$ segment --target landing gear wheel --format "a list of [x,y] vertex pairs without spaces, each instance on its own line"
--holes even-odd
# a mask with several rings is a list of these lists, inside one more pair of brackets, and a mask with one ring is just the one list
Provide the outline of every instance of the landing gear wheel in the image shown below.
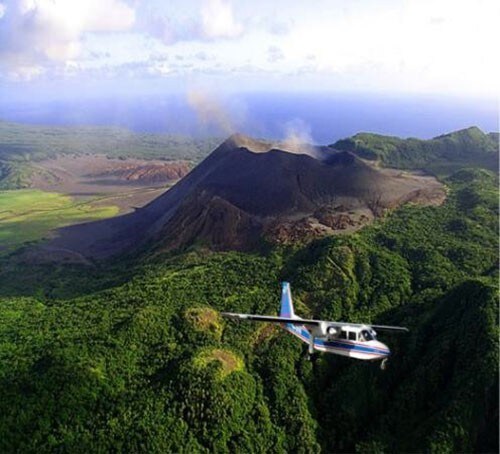
[[308,361],[315,362],[317,358],[317,355],[315,353],[311,354],[308,352],[306,357]]
[[308,349],[308,353],[310,360],[313,356],[315,351],[314,348],[314,337],[315,336],[311,335],[309,344]]
[[308,361],[315,361],[317,357],[317,354],[314,350],[311,354],[311,350],[310,352],[309,348],[306,348],[303,353],[303,357]]
[[386,358],[384,358],[381,363],[380,366],[381,370],[386,370],[388,359]]

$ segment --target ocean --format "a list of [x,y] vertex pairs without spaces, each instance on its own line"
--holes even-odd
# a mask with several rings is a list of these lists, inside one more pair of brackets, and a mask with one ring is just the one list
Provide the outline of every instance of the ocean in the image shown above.
[[248,93],[219,96],[211,94],[200,94],[194,99],[183,94],[94,99],[12,103],[5,99],[0,102],[0,120],[34,124],[57,125],[96,125],[125,127],[137,132],[167,133],[197,136],[224,136],[234,132],[242,132],[253,136],[277,139],[292,135],[319,144],[328,144],[359,132],[370,132],[405,137],[427,138],[471,126],[477,126],[486,132],[498,131],[498,105],[496,100],[480,100],[430,96],[395,96],[322,93]]

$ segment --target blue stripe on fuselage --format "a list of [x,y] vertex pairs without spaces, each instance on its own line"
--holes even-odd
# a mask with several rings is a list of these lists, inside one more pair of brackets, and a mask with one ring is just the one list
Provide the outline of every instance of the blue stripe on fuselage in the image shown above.
[[[384,350],[373,347],[366,346],[362,346],[358,344],[353,344],[345,342],[339,341],[324,341],[320,339],[315,339],[314,344],[326,348],[331,348],[340,349],[348,351],[353,351],[361,353],[387,355],[390,353],[388,350]],[[288,331],[297,335],[305,342],[309,342],[310,338],[310,333],[305,327],[288,323],[284,326]]]

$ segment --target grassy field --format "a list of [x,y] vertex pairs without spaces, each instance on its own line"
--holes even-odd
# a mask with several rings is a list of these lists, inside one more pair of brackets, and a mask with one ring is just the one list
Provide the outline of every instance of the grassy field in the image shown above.
[[120,209],[114,205],[104,206],[96,206],[92,200],[77,202],[69,196],[37,190],[15,190],[13,191],[0,191],[0,253],[8,251],[25,243],[42,239],[47,237],[52,229],[76,223],[116,216]]

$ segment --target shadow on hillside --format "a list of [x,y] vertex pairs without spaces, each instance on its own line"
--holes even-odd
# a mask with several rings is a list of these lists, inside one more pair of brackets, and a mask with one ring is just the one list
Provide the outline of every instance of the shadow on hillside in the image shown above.
[[88,295],[103,290],[119,286],[128,281],[138,272],[139,267],[130,256],[119,260],[92,264],[51,262],[47,263],[30,263],[26,261],[25,256],[31,246],[27,246],[14,252],[10,255],[0,258],[0,297],[33,297],[43,300],[66,299]]

